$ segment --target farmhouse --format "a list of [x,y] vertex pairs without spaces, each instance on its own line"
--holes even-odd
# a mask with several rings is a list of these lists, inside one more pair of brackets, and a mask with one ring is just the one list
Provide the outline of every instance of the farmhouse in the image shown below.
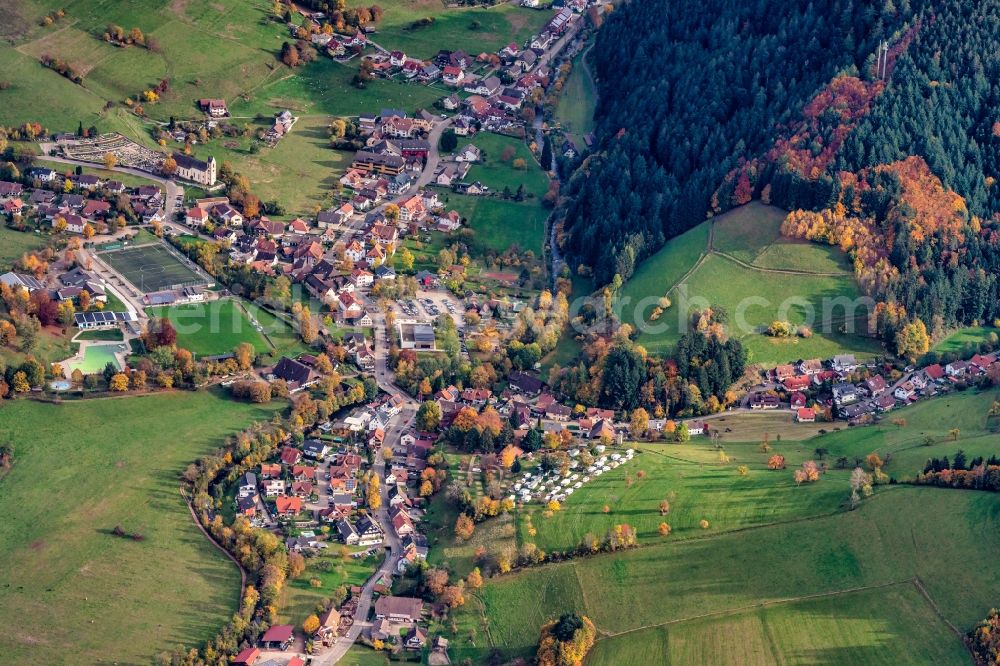
[[206,162],[183,154],[175,152],[173,156],[177,166],[175,174],[178,178],[210,187],[215,185],[217,176],[216,169],[216,162],[214,157],[210,157]]
[[796,421],[802,423],[811,423],[815,422],[815,411],[810,408],[799,408],[796,412]]
[[287,357],[283,357],[274,367],[271,374],[274,378],[286,381],[290,390],[295,391],[300,390],[316,383],[318,379],[308,366]]
[[211,117],[216,118],[224,117],[229,115],[228,109],[225,100],[219,99],[199,99],[199,108],[205,113]]
[[400,623],[415,623],[419,621],[423,608],[423,601],[417,598],[392,596],[381,596],[375,603],[375,615],[376,619]]

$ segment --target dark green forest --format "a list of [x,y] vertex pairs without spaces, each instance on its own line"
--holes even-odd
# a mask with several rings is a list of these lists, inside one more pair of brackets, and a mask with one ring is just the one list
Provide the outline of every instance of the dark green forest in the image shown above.
[[615,10],[600,31],[593,51],[600,96],[597,133],[599,150],[581,168],[566,190],[571,202],[566,208],[567,252],[575,261],[591,268],[598,283],[608,283],[616,272],[627,280],[638,263],[669,239],[705,220],[712,192],[739,161],[762,153],[774,139],[776,129],[798,118],[805,102],[840,70],[860,67],[875,52],[878,42],[906,18],[904,10],[877,11],[871,3],[854,0],[789,0],[781,2],[724,0],[678,3],[665,0],[626,3]]
[[935,174],[964,198],[973,214],[988,217],[1000,211],[1000,192],[996,186],[988,187],[986,177],[996,177],[1000,162],[1000,7],[997,2],[972,2],[960,0],[928,1],[921,27],[909,48],[899,56],[886,90],[876,101],[872,110],[848,137],[835,164],[835,169],[853,171],[918,155],[924,158]]
[[[628,279],[637,263],[668,240],[714,214],[757,197],[790,210],[826,212],[827,217],[801,215],[792,226],[800,237],[839,245],[857,259],[855,271],[863,289],[882,305],[876,332],[891,343],[901,329],[919,318],[934,337],[958,326],[1000,318],[1000,195],[996,181],[1000,163],[1000,3],[959,0],[886,0],[882,3],[840,2],[673,3],[632,1],[613,13],[599,34],[594,51],[601,95],[597,147],[568,185],[565,249],[574,261],[591,268],[598,283],[609,283],[616,273]],[[881,39],[890,47],[882,72],[875,64]]]

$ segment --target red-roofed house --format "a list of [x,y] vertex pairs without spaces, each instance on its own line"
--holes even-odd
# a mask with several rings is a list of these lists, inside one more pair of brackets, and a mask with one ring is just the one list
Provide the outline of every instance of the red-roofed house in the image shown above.
[[938,381],[942,379],[945,373],[943,367],[939,364],[934,364],[926,367],[924,370],[925,375],[932,381]]
[[261,652],[259,648],[255,647],[249,647],[242,651],[234,657],[231,663],[234,666],[252,666],[261,657]]
[[788,391],[800,391],[808,387],[811,383],[811,378],[807,376],[796,376],[787,378],[783,382],[783,384]]
[[281,462],[286,465],[295,465],[301,460],[301,451],[292,447],[286,447],[282,449],[281,456]]
[[815,422],[815,410],[808,408],[799,408],[796,413],[796,418],[797,422],[804,423],[810,423]]
[[275,498],[276,508],[276,512],[280,515],[293,516],[299,513],[302,508],[302,501],[299,497],[279,496]]

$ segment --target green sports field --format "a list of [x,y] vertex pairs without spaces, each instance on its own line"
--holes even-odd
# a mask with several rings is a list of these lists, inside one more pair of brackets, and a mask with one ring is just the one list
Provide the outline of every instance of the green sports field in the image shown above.
[[245,342],[250,343],[259,354],[267,353],[270,349],[263,336],[252,324],[240,306],[232,298],[202,303],[196,303],[146,309],[149,316],[168,317],[177,332],[177,344],[199,356],[223,354],[231,351],[239,344]]
[[[7,402],[0,416],[0,434],[15,446],[15,465],[0,482],[0,561],[0,652],[5,663],[67,664],[150,664],[157,653],[183,645],[193,648],[215,634],[238,608],[240,573],[198,530],[179,491],[181,473],[194,459],[218,448],[225,438],[254,421],[269,420],[279,405],[253,406],[228,400],[221,392],[200,391],[106,400],[70,401],[55,405],[23,400]],[[120,539],[109,534],[116,526],[145,535],[143,542]]]
[[188,266],[162,244],[133,247],[101,253],[100,258],[107,263],[125,279],[143,293],[149,293],[179,286],[194,285],[205,285],[208,281],[193,269]]

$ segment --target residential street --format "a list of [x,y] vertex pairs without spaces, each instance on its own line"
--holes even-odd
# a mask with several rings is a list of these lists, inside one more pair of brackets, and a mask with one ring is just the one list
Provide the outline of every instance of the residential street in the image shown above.
[[[382,564],[363,586],[354,623],[345,637],[339,638],[333,647],[325,653],[314,656],[314,663],[318,666],[331,666],[344,657],[365,628],[369,627],[368,616],[372,606],[375,583],[385,574],[392,575],[395,571],[402,552],[401,544],[390,521],[388,512],[389,500],[389,487],[384,483],[385,473],[385,462],[380,453],[376,453],[373,468],[381,483],[382,506],[375,514],[386,536],[387,552]],[[388,348],[384,313],[374,313],[375,327],[375,340],[374,353],[376,360],[375,377],[380,388],[387,393],[408,396],[393,383],[393,376],[387,367],[387,356]],[[399,442],[401,436],[411,425],[416,413],[417,405],[410,399],[397,415],[390,419],[386,433],[385,444],[391,446]]]

